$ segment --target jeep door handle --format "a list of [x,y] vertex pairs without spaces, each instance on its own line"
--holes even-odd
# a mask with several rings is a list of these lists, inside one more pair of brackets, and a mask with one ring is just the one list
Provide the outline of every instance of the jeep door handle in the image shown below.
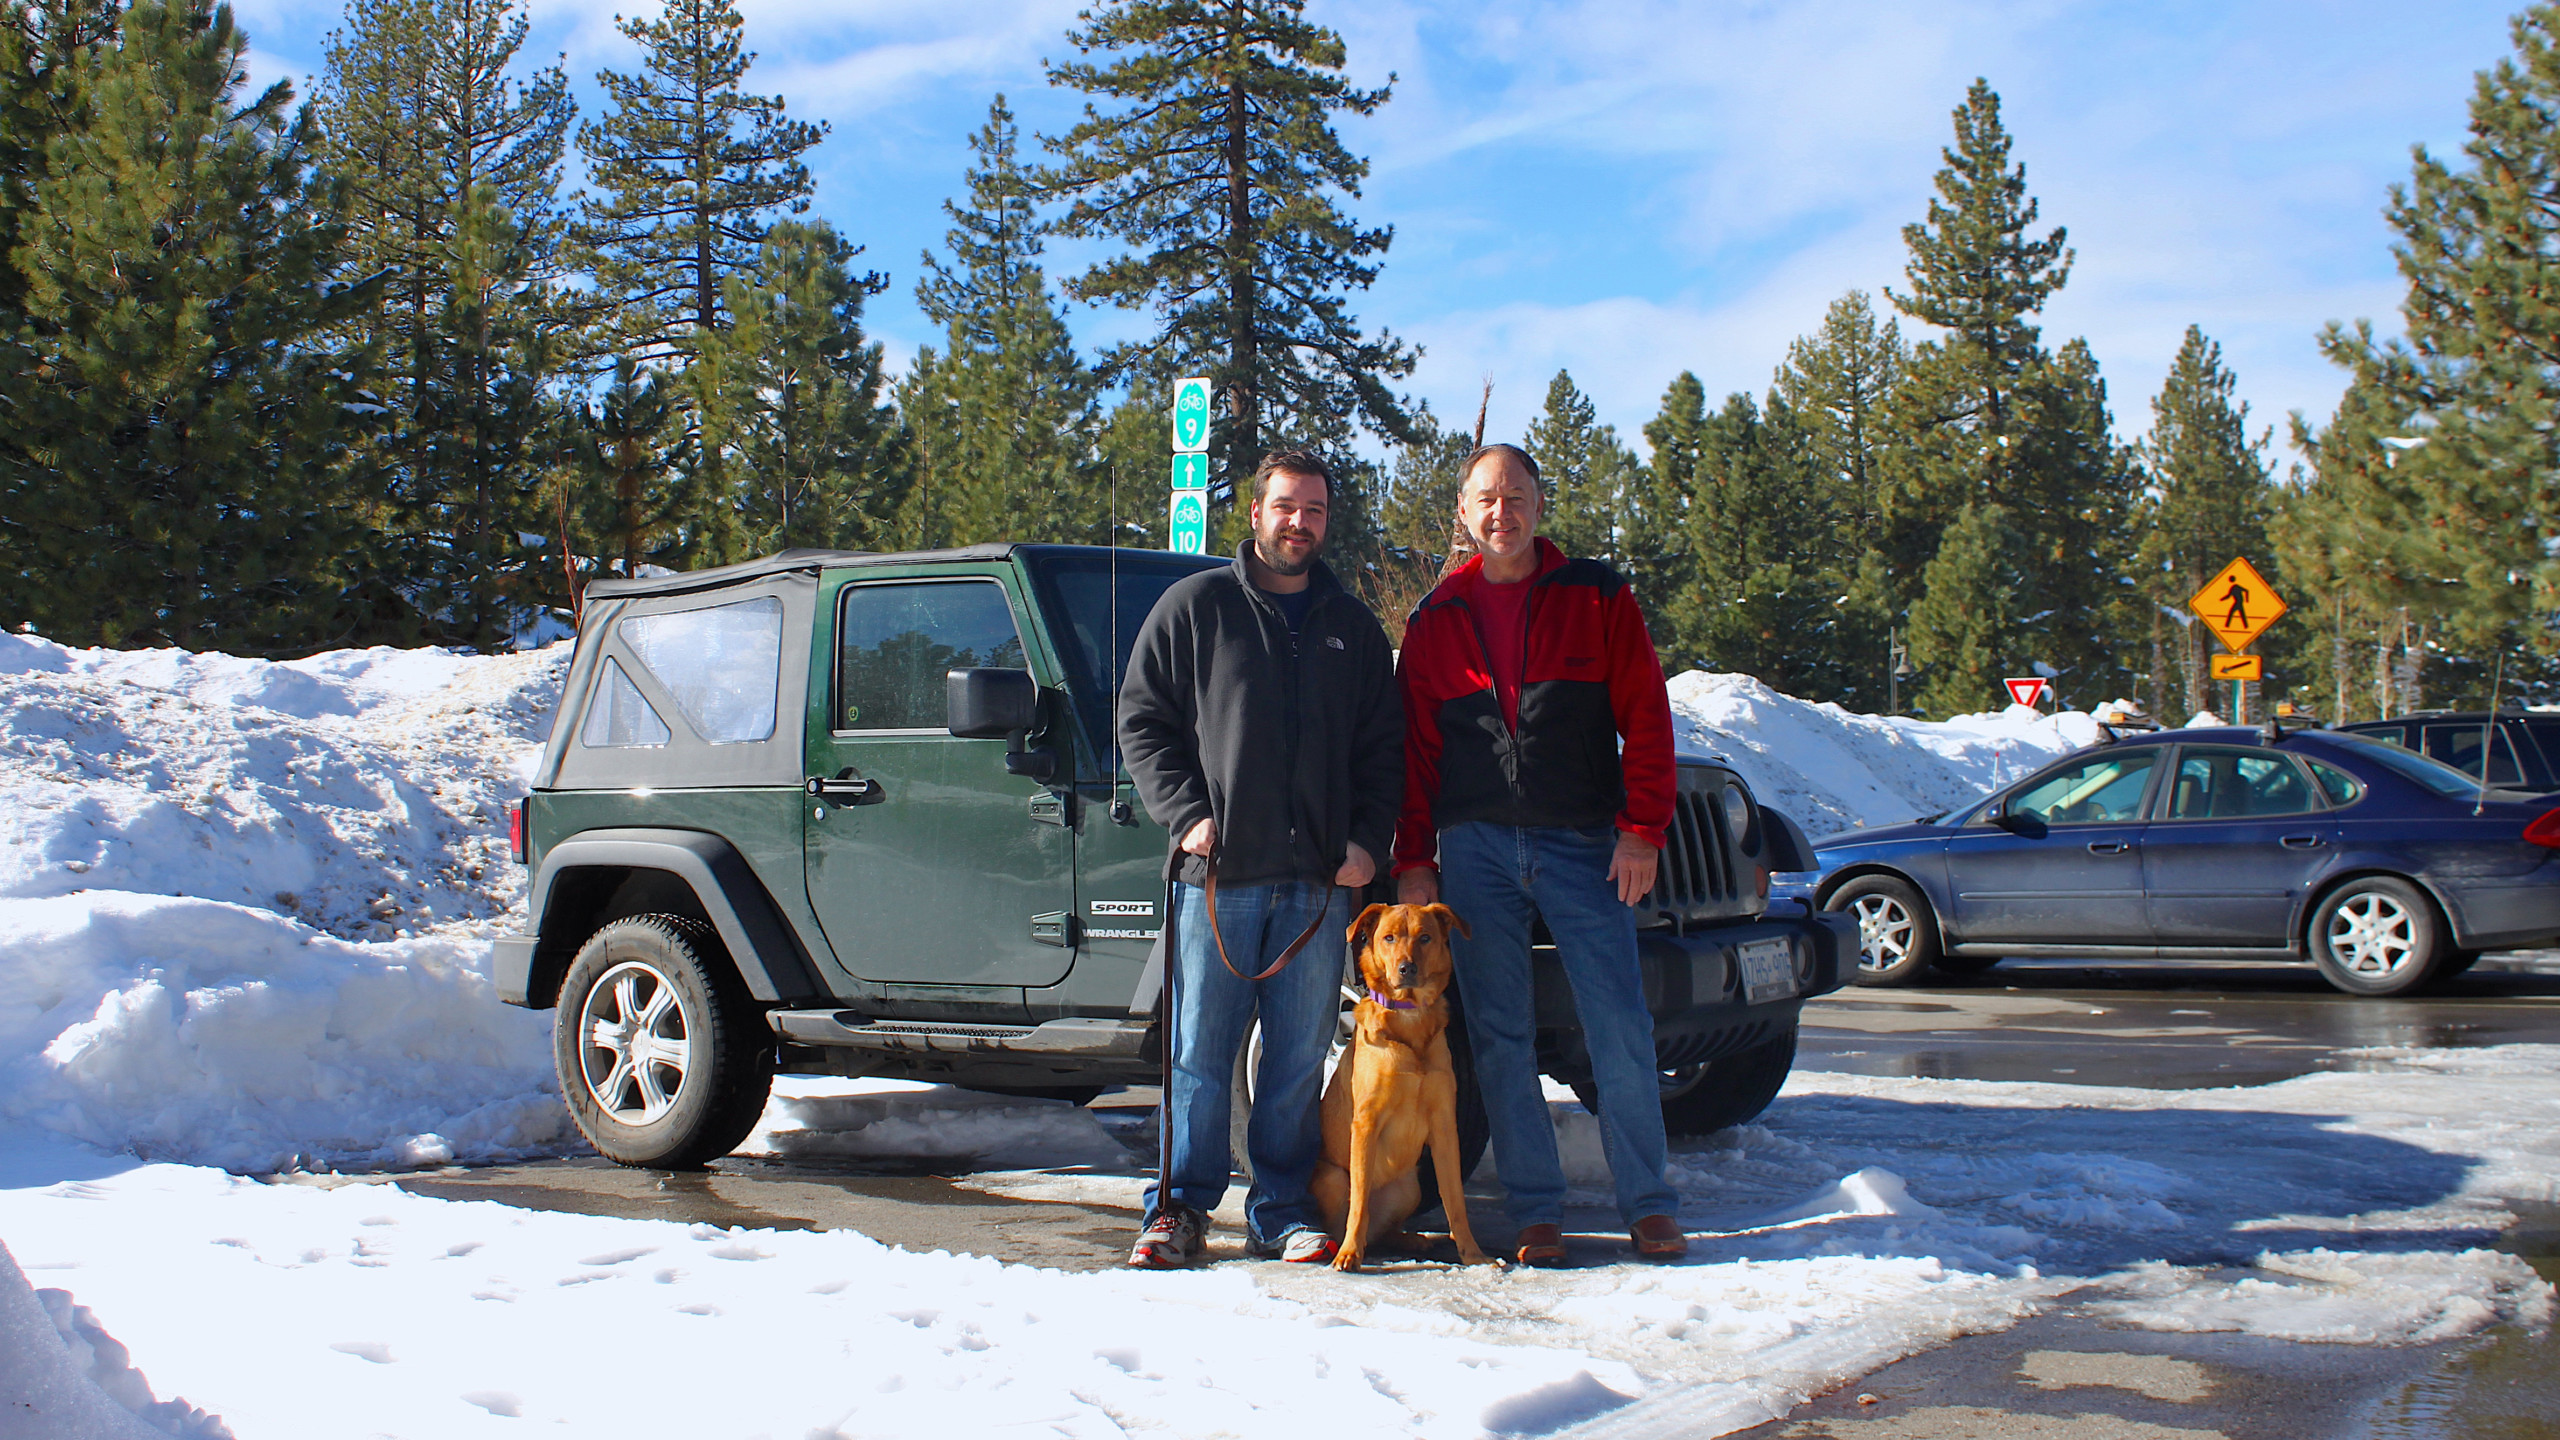
[[2090,853],[2103,855],[2125,853],[2135,848],[2131,842],[2119,841],[2093,841],[2088,843],[2087,848]]
[[2281,838],[2280,843],[2284,848],[2302,850],[2320,848],[2325,842],[2321,836],[2315,834],[2286,836]]
[[841,805],[857,806],[878,803],[886,798],[886,790],[874,779],[852,777],[849,772],[836,777],[810,777],[806,783],[806,793],[815,798]]

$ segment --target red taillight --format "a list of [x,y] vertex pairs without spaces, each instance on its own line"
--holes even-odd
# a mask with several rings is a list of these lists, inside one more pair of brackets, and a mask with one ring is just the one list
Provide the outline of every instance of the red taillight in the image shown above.
[[527,864],[529,853],[528,819],[525,801],[520,800],[509,806],[509,837],[511,856],[514,862],[520,865]]
[[2560,848],[2560,809],[2554,809],[2533,820],[2524,829],[2522,838],[2527,842],[2551,848]]

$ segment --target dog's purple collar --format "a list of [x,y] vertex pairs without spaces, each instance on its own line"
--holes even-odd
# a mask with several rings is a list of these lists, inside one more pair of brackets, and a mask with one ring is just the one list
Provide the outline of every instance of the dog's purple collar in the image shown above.
[[1391,1000],[1373,988],[1368,991],[1368,998],[1386,1008],[1393,1010],[1412,1010],[1418,1008],[1418,1002]]

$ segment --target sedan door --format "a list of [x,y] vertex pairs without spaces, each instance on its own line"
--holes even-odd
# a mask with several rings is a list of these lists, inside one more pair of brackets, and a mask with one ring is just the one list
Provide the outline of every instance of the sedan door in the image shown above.
[[2289,947],[2302,899],[2336,863],[2338,827],[2298,759],[2279,750],[2222,746],[2180,746],[2155,819],[2144,835],[2143,864],[2154,934],[2163,948],[2267,949]]
[[1992,811],[2002,822],[1974,821],[1950,840],[1947,851],[1949,889],[1954,900],[1959,943],[2023,943],[2032,947],[2065,946],[2150,947],[2151,923],[2144,903],[2142,859],[2145,805],[2162,746],[2115,747],[2075,759],[2025,785]]

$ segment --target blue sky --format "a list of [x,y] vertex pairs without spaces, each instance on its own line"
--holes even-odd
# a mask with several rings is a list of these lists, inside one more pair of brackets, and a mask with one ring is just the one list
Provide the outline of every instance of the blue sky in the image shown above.
[[[2148,428],[2150,398],[2190,322],[2221,342],[2257,421],[2275,425],[2280,457],[2286,411],[2325,417],[2342,385],[2313,342],[2324,321],[2368,316],[2395,330],[2398,291],[2381,210],[2415,143],[2457,149],[2474,74],[2508,52],[2507,3],[2072,3],[2068,0],[1953,0],[1949,3],[1309,0],[1308,15],[1345,35],[1354,80],[1397,79],[1391,103],[1340,128],[1374,169],[1353,215],[1397,230],[1382,276],[1355,312],[1426,349],[1411,391],[1445,416],[1471,416],[1484,377],[1495,380],[1490,433],[1516,436],[1561,365],[1632,440],[1677,372],[1695,370],[1714,394],[1762,388],[1786,349],[1842,291],[1902,284],[1902,225],[1922,217],[1953,109],[1976,74],[1992,81],[2047,224],[2065,224],[2079,260],[2044,321],[2048,342],[2085,335],[2101,358],[2120,435]],[[1003,90],[1031,132],[1064,130],[1081,100],[1048,88],[1042,62],[1067,57],[1073,0],[740,0],[758,62],[749,83],[834,128],[815,156],[816,210],[861,244],[894,281],[871,316],[895,363],[934,338],[911,300],[920,249],[941,244],[941,201],[959,189],[968,136]],[[590,115],[598,67],[628,68],[634,52],[611,26],[617,0],[533,0],[534,51],[562,54]],[[331,0],[236,0],[261,79],[310,75],[340,8]],[[1144,324],[1129,312],[1080,312],[1074,324],[1087,348]],[[1053,276],[1094,252],[1056,246]]]

